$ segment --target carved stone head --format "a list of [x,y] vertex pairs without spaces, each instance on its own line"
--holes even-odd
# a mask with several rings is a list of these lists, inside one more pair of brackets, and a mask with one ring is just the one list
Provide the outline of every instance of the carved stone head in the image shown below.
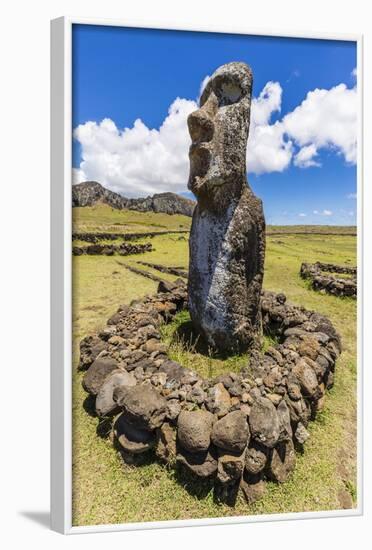
[[226,207],[235,199],[239,198],[246,183],[246,151],[249,128],[251,95],[252,87],[252,72],[247,64],[239,62],[233,62],[224,65],[217,69],[208,82],[202,94],[200,101],[200,108],[189,115],[188,120],[189,131],[192,141],[189,154],[190,160],[190,173],[188,187],[196,196],[200,205],[213,209],[220,209]]

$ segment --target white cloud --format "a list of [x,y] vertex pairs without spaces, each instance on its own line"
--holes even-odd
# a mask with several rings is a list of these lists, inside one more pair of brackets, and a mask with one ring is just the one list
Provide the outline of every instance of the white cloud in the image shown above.
[[307,168],[313,166],[320,166],[319,162],[315,161],[313,158],[318,154],[316,148],[315,144],[311,144],[301,148],[294,158],[294,165],[303,168]]
[[351,75],[351,76],[357,80],[357,69],[356,67],[352,70]]
[[75,168],[73,168],[72,171],[72,183],[75,184],[87,181],[87,178],[83,170]]
[[286,133],[301,147],[312,145],[317,149],[326,148],[335,149],[337,153],[342,154],[348,163],[356,163],[357,142],[356,138],[357,132],[357,103],[356,88],[348,89],[345,84],[340,84],[328,90],[318,88],[308,93],[305,100],[293,111],[285,116],[282,121]]
[[308,215],[305,213],[299,213],[298,216],[301,217],[305,217]]
[[190,141],[186,122],[188,114],[197,108],[195,101],[177,98],[171,105],[167,116],[158,130],[149,128],[138,118],[132,128],[118,129],[113,121],[105,118],[101,123],[90,122],[80,125],[74,130],[74,137],[81,143],[83,160],[77,176],[85,175],[85,179],[98,181],[113,190],[124,194],[129,197],[144,196],[156,192],[169,191],[180,192],[185,191],[189,168],[188,152]]
[[247,166],[248,172],[259,174],[267,172],[282,171],[289,166],[292,156],[292,145],[291,141],[284,141],[282,125],[277,121],[273,124],[269,123],[274,112],[280,112],[282,93],[282,89],[279,83],[275,82],[268,82],[260,94],[258,98],[253,98],[251,108],[251,119],[249,137],[247,151]]
[[[195,101],[178,98],[170,106],[167,115],[159,129],[149,129],[139,117],[130,128],[119,129],[111,119],[105,119],[100,122],[88,121],[74,129],[74,138],[81,144],[82,160],[79,168],[73,170],[73,181],[96,180],[111,189],[130,197],[143,196],[163,191],[186,192],[189,168],[188,152],[190,141],[187,126],[187,116],[198,107]],[[356,137],[357,111],[356,88],[348,89],[344,83],[328,90],[318,89],[308,93],[304,101],[295,109],[280,119],[283,89],[278,82],[268,82],[257,98],[252,98],[250,131],[247,150],[247,172],[258,174],[285,171],[292,163],[300,169],[321,165],[316,159],[320,149],[329,149],[344,157],[348,163],[356,162]],[[201,84],[200,93],[210,77],[206,75]]]
[[357,198],[357,194],[355,193],[350,193],[346,195],[347,199],[354,200]]
[[319,211],[317,210],[313,210],[313,214],[317,215],[318,213],[319,215]]

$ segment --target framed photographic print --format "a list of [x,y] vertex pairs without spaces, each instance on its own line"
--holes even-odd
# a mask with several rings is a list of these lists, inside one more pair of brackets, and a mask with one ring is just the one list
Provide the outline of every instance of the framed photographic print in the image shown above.
[[361,36],[302,35],[235,29],[142,28],[125,22],[62,18],[52,21],[52,526],[65,533],[288,519],[360,514],[362,509],[360,432],[361,380],[360,324],[361,320]]

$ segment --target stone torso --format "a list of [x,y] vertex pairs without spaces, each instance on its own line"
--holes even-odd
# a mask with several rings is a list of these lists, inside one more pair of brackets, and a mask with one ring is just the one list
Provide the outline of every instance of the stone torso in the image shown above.
[[189,302],[190,313],[194,323],[213,348],[236,351],[251,346],[256,339],[259,343],[259,336],[261,329],[259,299],[262,283],[265,245],[264,234],[264,221],[261,202],[247,188],[238,203],[232,203],[224,213],[215,213],[197,206],[194,213],[190,239]]

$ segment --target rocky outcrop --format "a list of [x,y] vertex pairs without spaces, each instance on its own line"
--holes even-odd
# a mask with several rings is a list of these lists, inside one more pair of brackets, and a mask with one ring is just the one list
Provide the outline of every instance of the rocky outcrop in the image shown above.
[[173,214],[180,214],[191,217],[195,206],[194,201],[170,192],[156,194],[143,198],[127,198],[104,187],[100,183],[92,181],[80,183],[72,186],[72,207],[80,207],[93,206],[97,204],[106,204],[116,209],[124,209],[135,210],[143,212],[149,212]]
[[124,460],[131,461],[134,456],[143,455],[153,449],[157,457],[169,466],[180,465],[197,477],[215,479],[216,497],[233,503],[239,488],[249,503],[263,495],[266,479],[282,484],[290,477],[296,462],[295,446],[304,444],[310,436],[307,426],[323,406],[326,389],[332,387],[336,360],[341,350],[340,338],[329,320],[325,316],[288,303],[285,294],[261,293],[260,308],[264,332],[279,342],[264,352],[254,351],[247,359],[247,363],[240,373],[229,372],[212,379],[206,379],[169,358],[166,346],[161,342],[160,328],[162,324],[171,322],[176,313],[188,307],[187,288],[180,278],[175,282],[160,283],[158,293],[119,307],[101,331],[82,340],[80,369],[84,369],[83,386],[95,401],[96,414],[111,423],[114,440]]
[[90,207],[99,204],[106,204],[116,209],[123,209],[128,207],[128,199],[127,199],[119,194],[109,190],[104,187],[99,183],[94,181],[89,181],[77,184],[72,186],[72,207]]
[[[357,297],[357,267],[342,266],[327,263],[317,262],[315,264],[303,263],[301,264],[300,275],[303,279],[310,279],[312,288],[321,292],[339,296]],[[341,277],[336,275],[350,275],[350,277]]]
[[255,196],[247,184],[246,173],[246,150],[249,127],[252,84],[252,74],[250,68],[243,63],[230,63],[221,67],[212,75],[200,99],[200,108],[189,115],[188,124],[191,138],[189,187],[197,198],[197,206],[194,211],[190,237],[189,290],[189,308],[193,323],[206,339],[211,347],[220,351],[237,352],[260,345],[261,323],[261,313],[259,305],[263,276],[265,248],[265,223],[261,201]]

